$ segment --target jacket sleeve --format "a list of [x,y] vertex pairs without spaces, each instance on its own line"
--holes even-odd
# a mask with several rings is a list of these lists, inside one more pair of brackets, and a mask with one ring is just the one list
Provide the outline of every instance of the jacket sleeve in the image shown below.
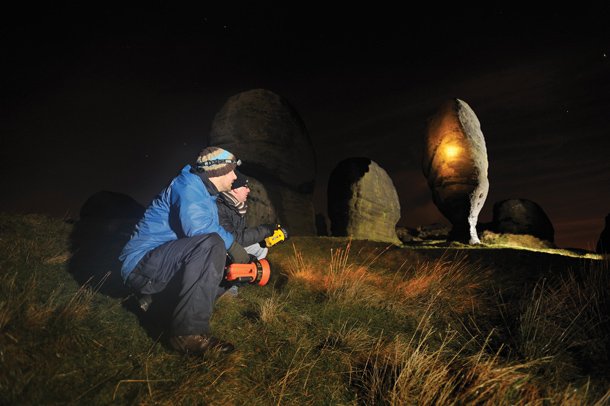
[[186,236],[191,236],[203,234],[217,233],[224,240],[226,250],[231,246],[234,240],[233,235],[223,228],[219,223],[217,210],[214,197],[210,196],[204,189],[203,184],[187,184],[182,187],[176,187],[173,192],[172,197],[172,204],[177,211],[182,229]]
[[252,227],[243,229],[242,233],[236,233],[235,236],[236,240],[243,246],[247,246],[263,241],[268,235],[267,230],[262,227],[258,226],[256,227]]
[[236,231],[239,227],[239,225],[234,223],[235,220],[230,210],[220,197],[216,199],[219,221],[220,225],[230,233],[233,234],[239,244],[242,245],[240,241],[237,239],[237,235]]
[[228,207],[226,203],[220,197],[217,201],[218,205],[218,210],[219,220],[222,227],[232,234],[237,242],[244,247],[263,241],[268,235],[267,230],[263,227],[258,226],[249,228],[245,226],[246,222],[244,218],[239,216],[233,209]]

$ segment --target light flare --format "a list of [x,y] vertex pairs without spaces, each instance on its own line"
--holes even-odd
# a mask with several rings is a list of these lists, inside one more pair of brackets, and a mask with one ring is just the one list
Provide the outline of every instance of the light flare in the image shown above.
[[446,159],[452,159],[458,157],[462,152],[462,148],[456,145],[449,144],[444,146],[442,152]]

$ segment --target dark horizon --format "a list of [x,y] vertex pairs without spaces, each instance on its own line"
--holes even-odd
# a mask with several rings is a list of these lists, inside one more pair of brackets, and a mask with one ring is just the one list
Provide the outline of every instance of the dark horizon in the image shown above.
[[426,121],[446,98],[459,98],[469,104],[479,119],[488,149],[490,192],[478,221],[490,222],[493,203],[508,198],[526,198],[540,205],[553,223],[557,246],[594,250],[610,206],[610,37],[606,23],[610,14],[608,6],[576,13],[570,10],[527,15],[494,7],[421,14],[359,10],[350,17],[341,13],[294,13],[290,8],[254,7],[236,10],[182,9],[168,5],[146,10],[109,7],[103,10],[64,7],[36,11],[20,10],[6,16],[4,43],[8,71],[2,83],[2,169],[5,191],[0,210],[76,217],[87,197],[103,189],[128,194],[144,205],[204,146],[215,114],[229,97],[243,91],[264,87],[286,99],[304,120],[317,155],[317,175],[314,196],[315,211],[325,213],[327,176],[342,159],[361,155],[376,161],[391,176],[400,199],[402,216],[398,225],[412,227],[438,222],[449,224],[434,205],[420,165]]

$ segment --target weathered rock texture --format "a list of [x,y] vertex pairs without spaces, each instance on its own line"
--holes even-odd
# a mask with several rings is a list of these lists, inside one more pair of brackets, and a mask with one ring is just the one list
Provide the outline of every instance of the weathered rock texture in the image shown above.
[[527,199],[508,199],[502,201],[496,202],[493,207],[492,231],[497,233],[518,234],[528,234],[543,240],[554,242],[554,229],[550,220],[544,211],[539,205],[532,201]]
[[478,118],[468,104],[458,98],[444,103],[434,117],[428,122],[422,168],[431,190],[434,203],[441,212],[453,225],[448,239],[473,244],[480,242],[476,229],[479,214],[487,197],[489,187],[488,176],[488,162],[486,146]]
[[247,222],[248,226],[256,226],[263,223],[273,223],[279,221],[277,212],[263,184],[254,178],[248,176],[249,180],[250,193],[248,199]]
[[[243,161],[240,170],[252,180],[260,181],[260,188],[252,188],[249,199],[249,223],[254,224],[255,219],[262,219],[280,222],[292,235],[315,235],[315,217],[312,199],[316,165],[313,147],[304,124],[295,110],[285,99],[270,91],[263,89],[255,89],[232,96],[215,116],[210,133],[210,144],[227,149]],[[273,219],[266,218],[267,215],[277,217]]]
[[605,226],[599,237],[596,247],[596,252],[600,254],[606,254],[610,253],[610,213],[605,218]]
[[388,242],[398,245],[402,244],[396,235],[396,224],[400,217],[400,206],[398,197],[394,184],[386,172],[375,162],[367,158],[358,157],[345,159],[338,164],[329,177],[328,190],[328,213],[331,224],[331,234],[335,236],[350,236],[356,239],[363,239]]

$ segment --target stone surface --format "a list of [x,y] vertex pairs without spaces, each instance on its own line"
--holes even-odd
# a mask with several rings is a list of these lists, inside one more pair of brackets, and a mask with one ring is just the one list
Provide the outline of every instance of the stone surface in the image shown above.
[[256,179],[252,177],[248,177],[249,181],[250,193],[248,197],[248,205],[246,218],[248,227],[252,227],[264,223],[272,223],[279,222],[277,212],[272,202],[264,185]]
[[476,229],[479,214],[487,197],[489,187],[488,174],[488,161],[485,141],[478,118],[468,104],[459,99],[452,99],[443,104],[434,117],[429,120],[425,140],[425,148],[422,165],[424,175],[432,192],[433,201],[442,214],[452,223],[452,229],[448,239],[474,244],[480,242]]
[[303,121],[292,106],[282,97],[266,89],[254,89],[230,97],[215,117],[211,129],[209,144],[221,147],[230,151],[243,161],[240,170],[252,180],[258,181],[262,186],[251,191],[249,206],[249,222],[267,216],[276,216],[274,220],[284,225],[295,235],[315,235],[315,217],[313,205],[313,191],[316,163],[312,144]]
[[375,241],[382,241],[400,245],[401,243],[396,234],[396,225],[400,217],[400,206],[398,197],[394,184],[384,169],[370,159],[358,157],[346,159],[340,162],[330,175],[328,186],[328,213],[331,224],[331,235],[336,236],[350,236],[356,239],[363,239]]
[[495,233],[520,234],[528,234],[543,240],[554,242],[554,229],[550,220],[542,208],[536,203],[527,199],[507,199],[495,203],[493,209],[492,229]]

